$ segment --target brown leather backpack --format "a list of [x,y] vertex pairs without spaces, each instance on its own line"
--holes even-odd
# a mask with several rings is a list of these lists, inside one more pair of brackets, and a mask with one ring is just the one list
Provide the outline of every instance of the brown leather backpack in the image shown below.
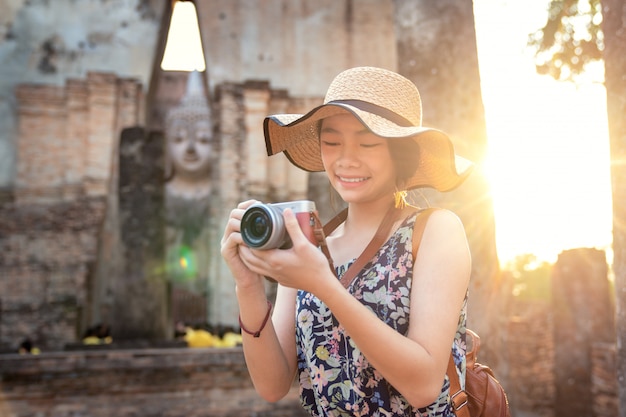
[[476,361],[480,345],[480,337],[470,329],[466,329],[466,335],[472,339],[472,350],[466,353],[466,373],[465,390],[461,390],[457,372],[451,356],[447,372],[451,385],[450,390],[456,417],[510,417],[510,412],[508,400],[505,391],[489,367]]

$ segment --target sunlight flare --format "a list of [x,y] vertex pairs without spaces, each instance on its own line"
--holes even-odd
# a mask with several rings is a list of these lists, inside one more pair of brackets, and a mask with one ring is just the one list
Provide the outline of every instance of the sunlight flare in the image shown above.
[[[493,196],[498,254],[503,263],[523,254],[535,254],[540,260],[555,261],[559,253],[567,249],[591,247],[610,251],[612,239],[612,211],[609,144],[606,109],[606,93],[603,85],[591,81],[578,85],[558,81],[536,74],[532,53],[526,47],[527,35],[543,25],[547,14],[548,0],[530,0],[526,2],[506,2],[491,0],[478,0],[474,2],[483,99],[485,106],[489,148],[485,167]],[[516,16],[514,22],[501,16]],[[599,79],[592,75],[589,80]]]

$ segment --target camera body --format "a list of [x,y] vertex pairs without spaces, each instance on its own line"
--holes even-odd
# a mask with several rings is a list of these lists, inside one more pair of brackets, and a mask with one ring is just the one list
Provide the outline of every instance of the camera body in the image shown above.
[[291,247],[292,243],[288,233],[286,230],[282,212],[289,207],[295,214],[299,224],[307,239],[317,246],[317,241],[315,237],[314,230],[315,223],[313,215],[317,215],[315,202],[307,200],[299,200],[295,201],[271,204],[257,203],[247,208],[242,217],[241,222],[241,233],[243,241],[248,247],[261,250],[273,249],[277,248],[284,249]]

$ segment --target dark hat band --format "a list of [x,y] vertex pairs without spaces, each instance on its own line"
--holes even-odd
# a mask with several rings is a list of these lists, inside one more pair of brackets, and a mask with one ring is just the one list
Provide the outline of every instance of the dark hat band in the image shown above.
[[351,100],[334,100],[325,104],[343,104],[351,106],[370,113],[375,114],[388,120],[402,127],[414,127],[415,125],[407,119],[400,115],[384,107],[366,101],[353,99]]

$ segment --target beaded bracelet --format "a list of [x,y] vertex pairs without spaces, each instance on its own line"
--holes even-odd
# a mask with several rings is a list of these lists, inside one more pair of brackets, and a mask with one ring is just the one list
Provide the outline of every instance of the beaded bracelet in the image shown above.
[[239,323],[241,330],[242,330],[246,333],[251,335],[256,338],[260,337],[261,332],[264,328],[270,316],[272,305],[269,300],[268,302],[267,300],[268,310],[259,330],[255,331],[257,332],[252,332],[246,329],[243,324],[241,320],[241,316],[239,314]]

